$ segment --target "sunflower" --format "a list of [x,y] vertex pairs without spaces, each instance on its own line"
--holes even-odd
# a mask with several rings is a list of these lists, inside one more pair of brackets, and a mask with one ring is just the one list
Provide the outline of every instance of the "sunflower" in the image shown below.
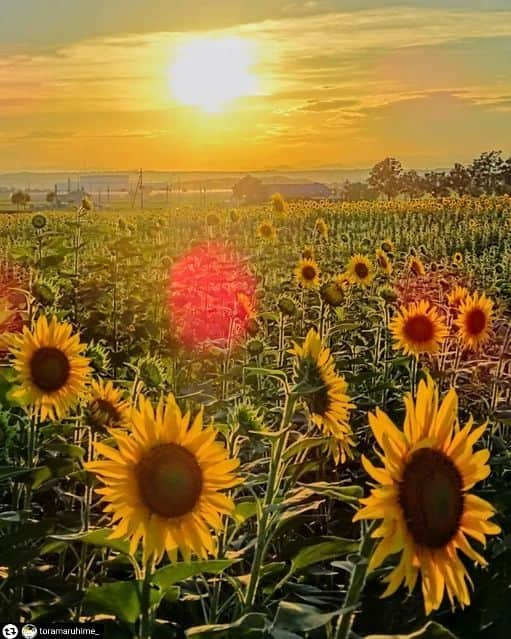
[[319,285],[320,277],[320,270],[317,262],[313,259],[301,259],[298,264],[295,270],[295,276],[298,282],[305,288],[314,288]]
[[458,315],[455,324],[458,328],[458,334],[461,341],[466,348],[476,351],[489,340],[491,330],[493,314],[493,302],[483,294],[479,296],[476,292],[474,295],[468,295],[460,305]]
[[405,354],[412,354],[417,356],[422,353],[434,353],[438,351],[442,343],[449,333],[444,319],[438,312],[426,299],[402,307],[395,317],[390,321],[390,328],[394,341],[394,348],[403,350]]
[[290,352],[296,357],[294,365],[295,379],[297,384],[304,385],[307,389],[304,396],[310,412],[312,421],[318,427],[321,432],[330,437],[328,446],[336,463],[345,461],[347,457],[352,457],[352,447],[354,446],[353,433],[349,423],[349,411],[353,406],[347,393],[347,385],[344,379],[335,372],[335,364],[329,349],[324,346],[319,335],[314,329],[310,329],[302,346],[294,343],[294,347]]
[[323,302],[333,307],[337,307],[341,305],[345,298],[345,294],[343,286],[338,284],[335,279],[324,283],[320,288],[320,292]]
[[314,259],[315,255],[314,254],[314,248],[311,246],[305,246],[302,252],[302,258],[305,259]]
[[351,285],[351,281],[349,275],[345,273],[341,273],[334,277],[333,282],[340,290],[344,292],[349,289]]
[[315,224],[315,230],[321,238],[326,239],[328,238],[328,226],[324,220],[323,218],[317,218]]
[[49,324],[45,316],[41,316],[36,322],[32,333],[27,327],[23,327],[23,333],[6,336],[6,341],[14,358],[14,368],[17,372],[20,387],[10,395],[25,405],[33,405],[40,414],[41,419],[57,419],[63,417],[73,405],[77,403],[86,386],[90,374],[89,359],[81,355],[86,345],[80,342],[79,334],[72,335],[72,326],[68,323],[59,323],[56,317],[53,317]]
[[244,321],[250,319],[255,319],[257,315],[255,308],[251,300],[245,293],[239,292],[236,297],[237,305],[235,312],[235,317],[241,321]]
[[138,407],[131,412],[131,434],[116,428],[109,430],[118,448],[99,443],[95,443],[95,451],[107,459],[85,463],[86,469],[97,475],[104,486],[96,490],[107,503],[104,510],[111,513],[115,527],[109,538],[130,538],[130,552],[134,554],[141,540],[146,561],[151,555],[158,562],[166,551],[172,561],[176,561],[179,550],[186,561],[192,554],[205,558],[217,550],[210,528],[220,532],[224,526],[220,515],[233,513],[235,503],[219,491],[238,485],[241,481],[233,472],[239,465],[238,459],[230,459],[224,445],[216,441],[217,431],[212,426],[203,427],[203,412],[199,412],[191,424],[189,412],[183,416],[171,393],[166,400],[161,399],[156,408],[145,397],[140,397]]
[[453,262],[455,265],[459,265],[463,263],[463,256],[460,252],[456,252],[453,256]]
[[417,257],[411,256],[408,263],[408,268],[414,275],[419,276],[424,276],[426,271],[425,272],[425,267],[422,261]]
[[469,296],[469,292],[467,288],[457,285],[447,295],[447,300],[450,306],[456,309],[458,309],[462,302]]
[[104,429],[117,427],[121,427],[127,428],[129,423],[129,414],[130,408],[128,402],[122,399],[122,395],[120,391],[114,387],[111,381],[105,382],[93,380],[91,384],[91,392],[87,407],[89,415],[89,420],[93,429]]
[[277,304],[279,310],[282,314],[290,317],[295,315],[298,311],[298,305],[295,299],[289,295],[283,294],[278,300]]
[[356,254],[351,257],[346,268],[346,273],[352,283],[364,286],[368,286],[371,282],[373,278],[372,264],[366,256],[360,254]]
[[281,213],[285,212],[286,208],[286,203],[283,197],[280,193],[274,193],[271,197],[271,199],[274,211]]
[[386,253],[393,253],[395,250],[394,243],[389,239],[387,238],[381,242],[381,250],[382,250]]
[[420,381],[415,403],[410,394],[405,397],[406,414],[403,431],[399,430],[385,413],[378,409],[368,417],[370,426],[382,453],[378,453],[384,467],[376,467],[362,455],[363,467],[377,483],[367,498],[361,500],[363,506],[353,520],[372,519],[384,520],[371,536],[380,540],[369,563],[369,571],[377,569],[390,554],[401,553],[400,562],[384,580],[389,584],[383,596],[393,595],[403,581],[412,592],[420,571],[426,615],[440,607],[445,592],[453,606],[456,598],[462,607],[471,603],[466,581],[471,582],[464,564],[458,554],[458,549],[478,565],[486,565],[485,559],[470,546],[467,535],[484,544],[486,535],[498,534],[501,528],[487,520],[494,515],[494,508],[486,501],[468,492],[476,483],[489,475],[489,452],[486,448],[474,453],[473,447],[485,431],[487,424],[474,428],[472,419],[461,429],[458,422],[457,396],[454,388],[450,390],[439,407],[438,389],[430,377],[426,382]]
[[276,230],[273,224],[269,221],[263,221],[259,224],[257,232],[259,236],[263,239],[270,241],[276,240],[277,235]]
[[376,249],[376,261],[379,267],[385,274],[390,276],[392,273],[392,265],[388,256],[385,251],[380,249]]
[[16,312],[16,310],[12,308],[10,303],[8,299],[0,299],[0,327],[9,324],[12,320]]

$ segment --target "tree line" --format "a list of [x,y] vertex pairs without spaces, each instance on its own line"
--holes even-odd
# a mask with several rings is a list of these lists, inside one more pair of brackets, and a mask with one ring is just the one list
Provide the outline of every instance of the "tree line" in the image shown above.
[[418,172],[414,170],[405,170],[399,160],[389,157],[376,164],[371,170],[367,182],[351,182],[347,180],[340,188],[340,196],[345,200],[374,199],[383,196],[389,199],[401,196],[412,198],[419,198],[427,195],[435,197],[460,196],[469,195],[477,197],[484,195],[511,195],[511,157],[504,159],[501,151],[492,150],[483,153],[466,166],[457,162],[450,170]]

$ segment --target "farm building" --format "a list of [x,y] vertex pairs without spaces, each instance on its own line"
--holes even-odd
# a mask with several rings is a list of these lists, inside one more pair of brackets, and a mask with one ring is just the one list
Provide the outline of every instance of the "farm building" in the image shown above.
[[273,194],[280,193],[284,198],[289,200],[298,199],[319,199],[331,197],[331,189],[327,186],[321,183],[316,182],[298,183],[264,183],[260,179],[247,175],[237,182],[232,189],[234,199],[241,202],[250,203],[257,203],[269,200]]
[[90,194],[83,188],[82,188],[69,192],[70,193],[59,194],[58,199],[59,202],[64,205],[80,206],[84,198],[90,198]]

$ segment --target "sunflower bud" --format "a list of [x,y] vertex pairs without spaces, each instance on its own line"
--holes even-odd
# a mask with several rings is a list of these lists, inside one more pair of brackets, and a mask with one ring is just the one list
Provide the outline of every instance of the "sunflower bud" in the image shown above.
[[248,341],[246,347],[248,353],[253,356],[257,356],[263,353],[265,348],[264,342],[261,340],[256,338]]
[[261,327],[258,321],[254,318],[251,318],[247,320],[246,325],[246,329],[247,333],[252,337],[255,337],[259,332],[261,328]]
[[220,221],[217,215],[213,213],[211,213],[207,215],[206,220],[206,224],[211,227],[219,225]]
[[335,282],[327,282],[322,285],[320,291],[321,296],[324,302],[333,307],[340,306],[344,300],[344,293],[342,287],[337,285]]
[[229,421],[233,427],[239,429],[240,433],[244,435],[249,435],[250,431],[260,431],[263,425],[261,416],[258,409],[256,409],[250,402],[243,402],[234,407],[229,416]]
[[162,269],[166,270],[170,268],[172,265],[173,261],[171,257],[167,256],[163,256],[161,260],[161,265]]
[[32,217],[31,223],[32,221],[32,226],[36,229],[41,229],[45,227],[47,223],[47,217],[42,214],[37,214]]
[[88,345],[86,351],[86,357],[88,357],[91,365],[94,372],[104,375],[110,368],[110,363],[109,356],[105,348],[101,344],[91,341]]
[[387,304],[391,304],[397,302],[398,296],[395,290],[389,286],[383,286],[379,291],[379,295]]
[[279,298],[278,303],[278,307],[280,312],[288,316],[292,316],[296,315],[297,311],[297,305],[293,298],[286,295],[284,295]]
[[56,292],[53,286],[46,282],[42,281],[35,281],[32,287],[32,293],[37,302],[44,306],[48,306],[52,305],[55,301],[56,297]]
[[144,384],[149,388],[153,388],[155,389],[161,386],[164,380],[164,375],[161,364],[156,358],[147,357],[139,363],[139,375]]

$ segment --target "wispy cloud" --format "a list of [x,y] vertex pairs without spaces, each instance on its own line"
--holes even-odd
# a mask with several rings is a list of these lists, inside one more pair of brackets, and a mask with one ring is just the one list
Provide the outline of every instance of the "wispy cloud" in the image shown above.
[[[192,168],[201,148],[216,151],[207,161],[219,169],[240,161],[246,166],[289,163],[288,151],[304,147],[306,151],[292,155],[297,164],[339,161],[340,149],[356,163],[369,163],[391,150],[407,157],[420,157],[419,142],[424,144],[422,160],[446,154],[447,146],[468,157],[486,136],[488,147],[495,143],[497,128],[490,118],[502,119],[511,109],[511,61],[505,52],[511,47],[511,10],[486,10],[442,8],[439,3],[418,2],[418,6],[383,7],[337,12],[338,2],[320,2],[288,3],[266,13],[272,17],[247,23],[207,32],[213,37],[239,36],[251,41],[255,54],[254,71],[259,76],[259,92],[238,101],[226,116],[208,119],[176,103],[169,90],[169,67],[180,43],[205,32],[162,31],[94,37],[32,52],[18,50],[0,57],[0,116],[11,136],[0,136],[0,160],[2,167],[18,152],[20,162],[30,151],[35,157],[44,151],[28,146],[36,139],[48,141],[48,152],[60,166],[75,153],[108,157],[109,166],[116,162],[132,165],[131,156],[142,156],[148,165],[179,161]],[[458,137],[455,118],[478,127],[477,135]],[[511,130],[500,129],[499,146],[511,145]],[[8,140],[18,142],[18,150],[11,148],[8,160],[1,153]],[[437,130],[420,133],[436,121]],[[104,140],[119,140],[117,148]]]

